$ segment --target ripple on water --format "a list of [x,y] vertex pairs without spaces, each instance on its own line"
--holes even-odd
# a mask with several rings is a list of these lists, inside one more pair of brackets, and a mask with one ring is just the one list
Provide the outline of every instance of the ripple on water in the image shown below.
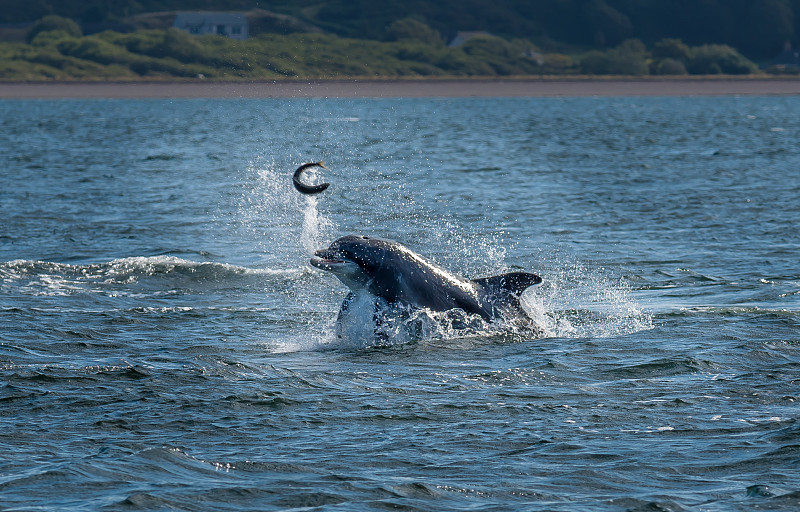
[[[0,243],[0,491],[6,509],[87,510],[400,509],[415,510],[793,510],[798,508],[798,298],[798,100],[792,97],[487,99],[0,101],[0,154],[7,170],[0,196],[3,214]],[[545,283],[525,294],[527,308],[546,335],[478,329],[456,333],[432,323],[424,336],[399,337],[396,344],[330,343],[344,288],[337,280],[308,267],[308,253],[350,232],[396,239],[440,265],[469,278],[522,269],[542,275]],[[293,191],[290,172],[301,162],[325,159],[330,190],[312,200]]]

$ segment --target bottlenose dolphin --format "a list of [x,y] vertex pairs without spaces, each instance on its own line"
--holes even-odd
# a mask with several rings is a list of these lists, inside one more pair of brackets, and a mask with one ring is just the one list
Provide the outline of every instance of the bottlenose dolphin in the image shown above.
[[351,290],[340,311],[340,320],[356,297],[367,293],[389,306],[399,306],[407,310],[423,308],[437,312],[460,310],[472,315],[477,315],[487,322],[503,320],[530,326],[530,319],[521,308],[519,296],[529,287],[541,283],[543,278],[531,273],[517,272],[470,280],[455,275],[433,264],[399,243],[389,240],[364,236],[349,235],[335,240],[327,249],[317,250],[309,262],[314,267],[331,272]]

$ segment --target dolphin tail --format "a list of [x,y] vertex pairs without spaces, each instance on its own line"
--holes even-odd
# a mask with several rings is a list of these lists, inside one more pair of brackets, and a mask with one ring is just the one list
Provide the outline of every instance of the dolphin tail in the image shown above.
[[512,272],[500,275],[482,278],[472,280],[473,282],[486,289],[493,292],[505,291],[509,292],[516,296],[521,295],[528,287],[542,283],[542,278],[535,274],[523,272]]
[[536,274],[521,272],[513,272],[504,274],[472,280],[483,290],[483,307],[488,309],[490,317],[502,317],[510,320],[518,325],[528,328],[534,328],[535,325],[522,306],[520,297],[525,290],[531,286],[542,283],[542,278]]

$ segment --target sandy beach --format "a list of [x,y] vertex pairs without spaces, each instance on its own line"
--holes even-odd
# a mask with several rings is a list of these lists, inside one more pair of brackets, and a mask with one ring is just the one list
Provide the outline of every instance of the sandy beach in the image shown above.
[[689,78],[685,79],[506,79],[500,80],[478,79],[449,80],[445,79],[407,80],[293,80],[249,82],[209,82],[203,81],[175,82],[46,82],[0,83],[0,99],[90,98],[381,98],[404,97],[568,97],[591,96],[696,96],[719,95],[800,95],[800,79],[727,79],[723,78],[701,79]]

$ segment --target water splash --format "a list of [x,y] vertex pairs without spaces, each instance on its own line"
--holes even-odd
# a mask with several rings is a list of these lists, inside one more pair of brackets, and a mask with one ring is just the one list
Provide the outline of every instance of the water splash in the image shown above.
[[[345,291],[337,279],[307,269],[308,255],[342,234],[323,205],[341,214],[349,232],[359,225],[372,235],[394,238],[454,273],[473,278],[499,274],[520,268],[509,265],[508,258],[519,251],[519,243],[509,239],[508,234],[494,230],[478,217],[468,223],[420,204],[401,182],[394,183],[393,177],[379,173],[359,181],[361,188],[370,188],[366,204],[349,204],[344,208],[339,197],[298,195],[291,184],[291,173],[275,163],[255,162],[247,171],[247,187],[240,202],[241,223],[260,249],[264,259],[276,261],[269,267],[303,269],[287,297],[286,309],[297,332],[285,337],[270,349],[274,351],[316,350],[330,348],[360,348],[381,345],[397,345],[419,340],[489,337],[499,334],[518,333],[524,338],[555,337],[586,338],[615,336],[652,328],[652,318],[632,297],[630,287],[622,281],[613,279],[607,271],[580,263],[578,258],[555,253],[536,263],[534,254],[523,263],[526,269],[542,274],[545,283],[524,293],[522,304],[534,327],[523,333],[517,326],[500,322],[489,323],[457,311],[443,313],[424,310],[384,312],[377,328],[375,321],[375,299],[361,299],[351,306],[356,312],[337,324],[337,315]],[[310,168],[307,178],[311,183],[321,177]],[[348,183],[342,183],[341,196],[349,195]]]
[[[502,322],[487,322],[478,315],[469,314],[459,309],[442,312],[433,311],[428,309],[388,304],[385,300],[364,293],[356,296],[350,300],[347,314],[341,314],[325,333],[316,339],[313,349],[357,349],[396,346],[418,341],[450,340],[468,337],[483,337],[510,332],[511,327]],[[537,332],[529,329],[528,334],[534,336]]]
[[523,306],[536,323],[544,328],[549,336],[575,338],[602,338],[628,334],[653,328],[653,319],[632,296],[630,285],[622,279],[613,279],[604,268],[591,268],[584,264],[563,256],[556,258],[555,266],[551,261],[544,273],[544,282],[538,287],[530,289],[522,297]]
[[313,254],[315,250],[321,247],[325,238],[333,229],[333,224],[330,219],[320,214],[318,207],[318,199],[314,196],[305,196],[305,205],[302,210],[303,218],[303,223],[301,237],[302,244],[304,249],[307,254]]
[[[243,188],[239,200],[236,223],[245,238],[250,238],[269,266],[305,266],[307,256],[322,245],[322,241],[332,237],[337,228],[331,219],[320,211],[318,197],[299,194],[291,185],[291,173],[274,162],[264,162],[256,161],[247,168],[243,177]],[[310,170],[306,173],[309,183],[315,178],[315,170]]]

